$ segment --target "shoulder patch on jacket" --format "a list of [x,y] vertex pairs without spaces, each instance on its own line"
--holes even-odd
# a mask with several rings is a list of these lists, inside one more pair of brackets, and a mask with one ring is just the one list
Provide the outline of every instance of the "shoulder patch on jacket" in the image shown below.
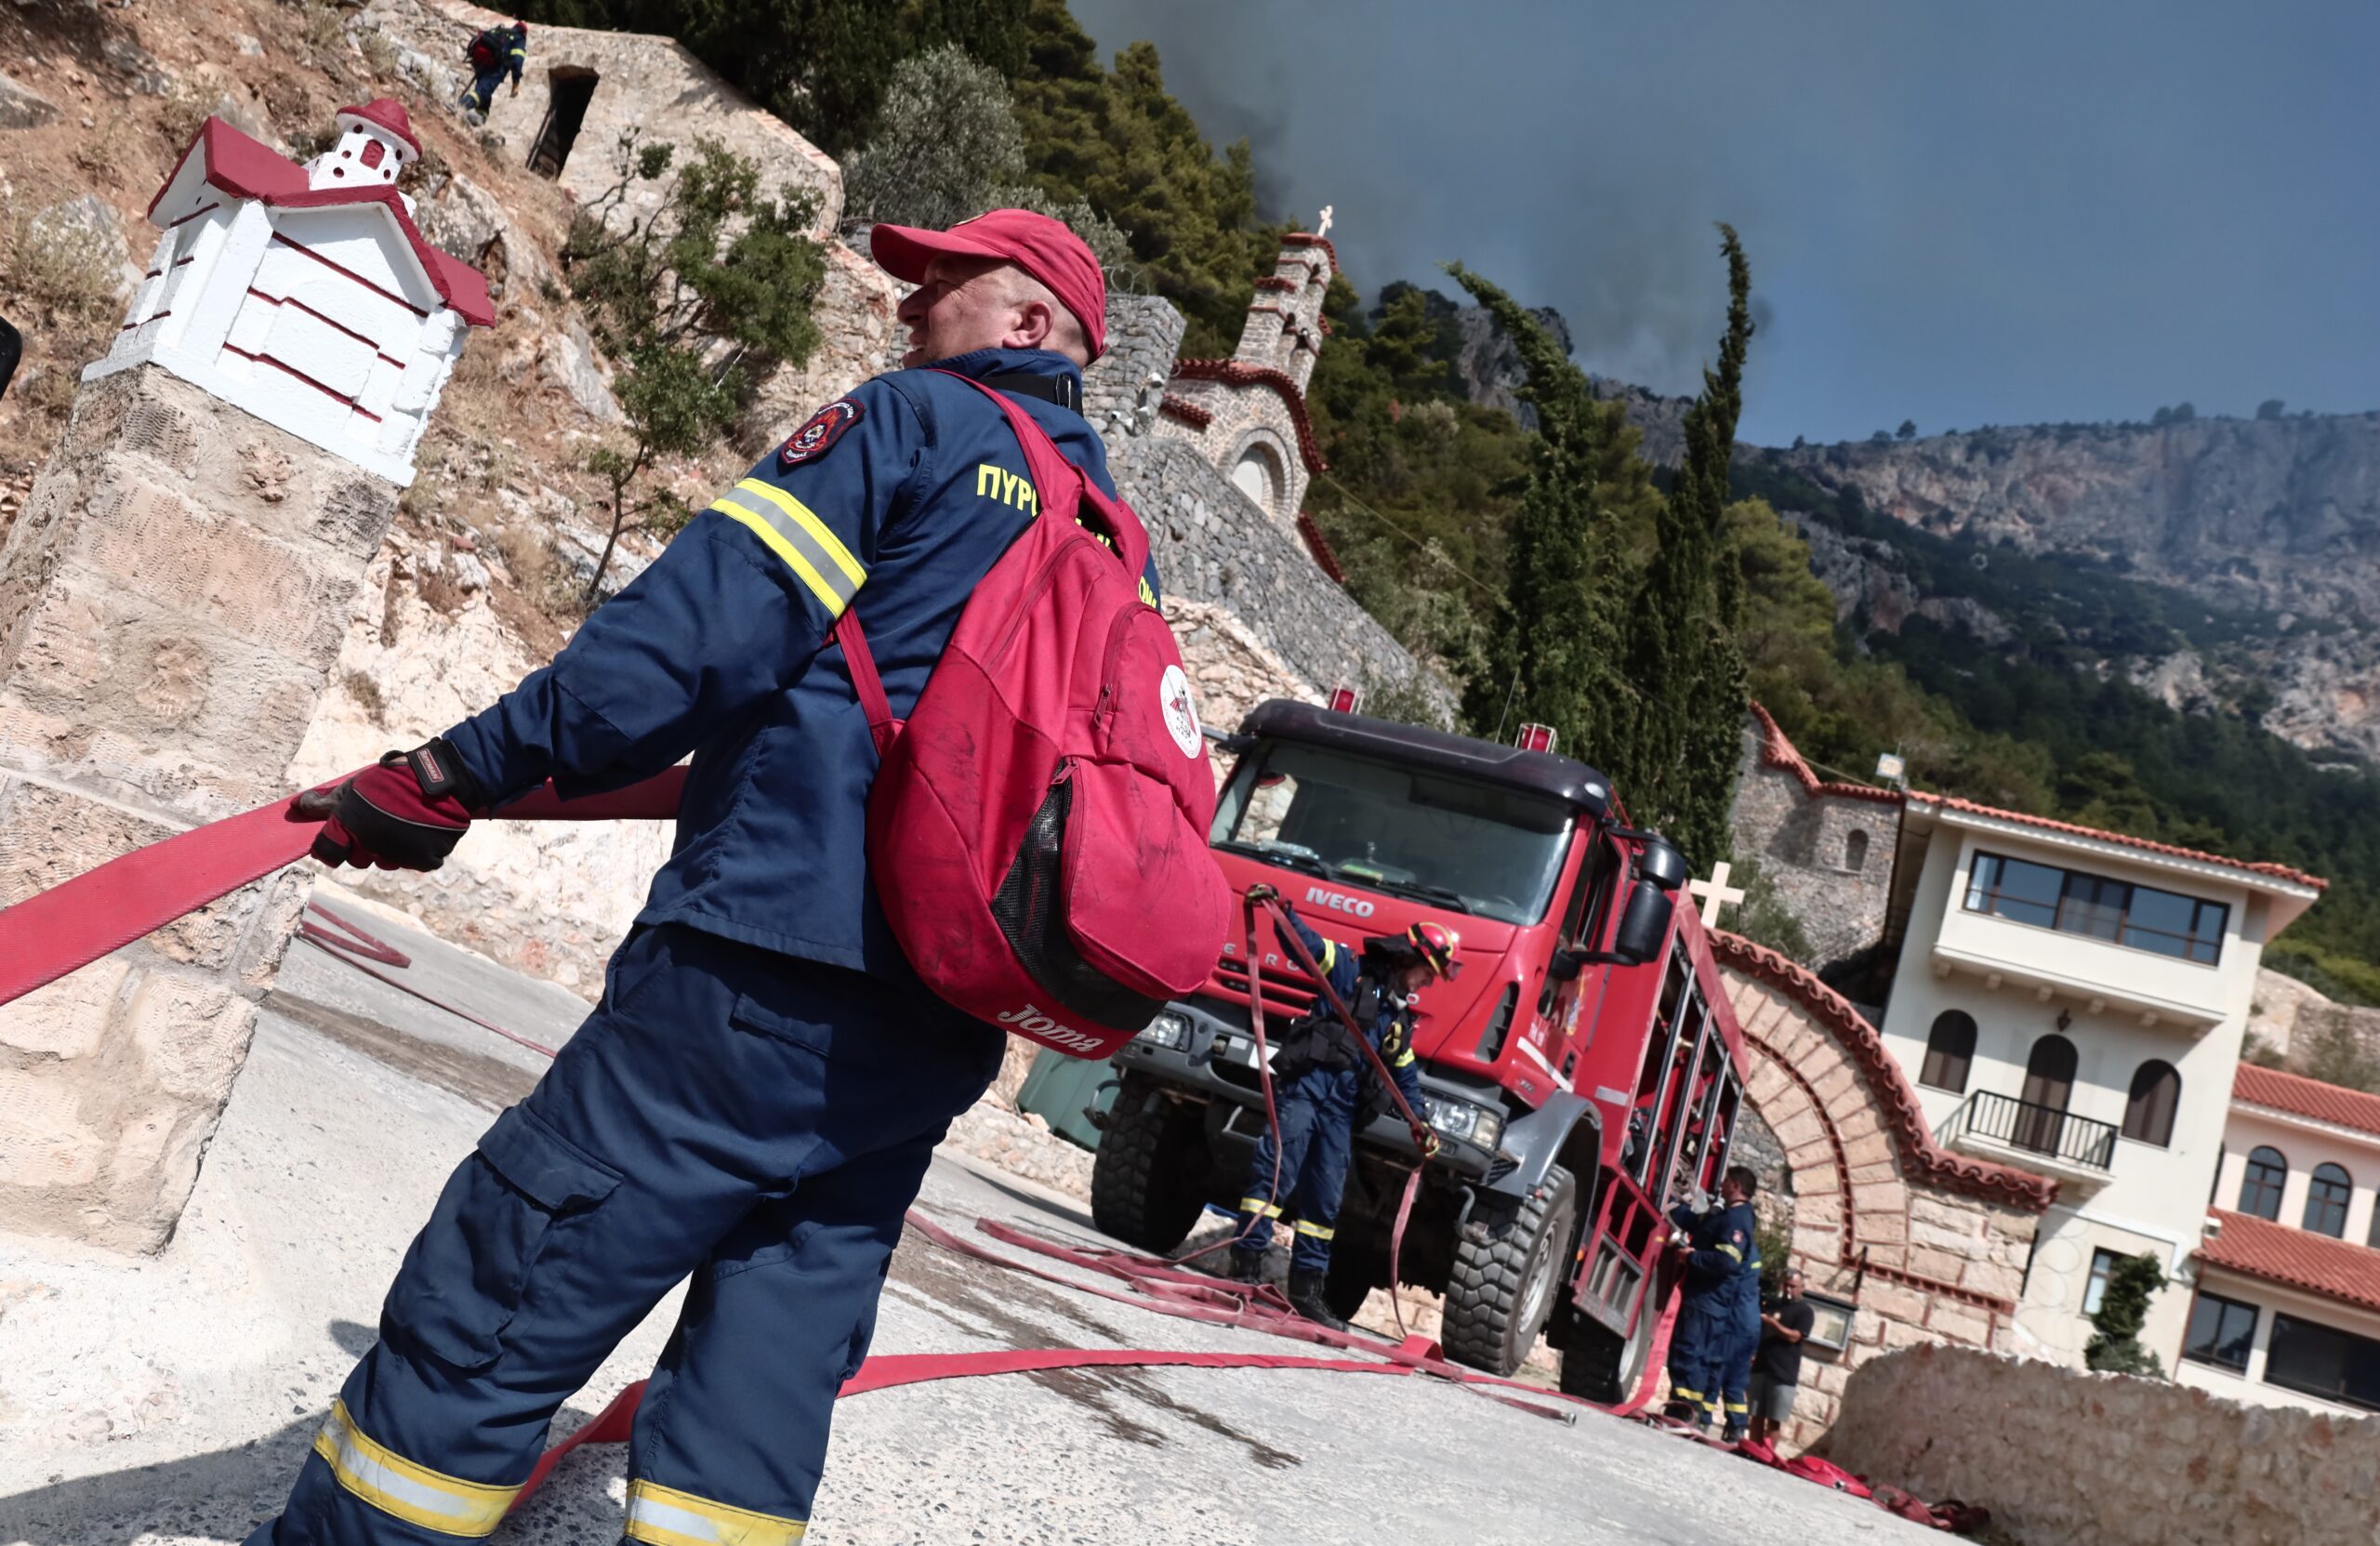
[[863,405],[848,397],[825,405],[789,437],[779,449],[777,460],[781,470],[821,458],[851,426],[863,416]]

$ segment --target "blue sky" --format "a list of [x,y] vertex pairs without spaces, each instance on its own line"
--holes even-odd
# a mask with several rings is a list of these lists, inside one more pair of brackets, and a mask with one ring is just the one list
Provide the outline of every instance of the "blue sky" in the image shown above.
[[1336,206],[1333,237],[1352,278],[1368,291],[1396,277],[1449,288],[1435,265],[1455,258],[1569,319],[1582,364],[1671,392],[1692,391],[1722,323],[1724,275],[1711,222],[1735,222],[1750,251],[1763,334],[1753,341],[1741,437],[1761,443],[1858,438],[1912,417],[1924,430],[2058,420],[2143,419],[2163,403],[2244,416],[2268,397],[2328,413],[2380,409],[2380,3],[2151,1],[1647,0],[1633,5],[1525,0],[1070,0],[1104,51],[1144,36],[1158,44],[1170,85],[1216,141],[1252,140],[1267,216]]

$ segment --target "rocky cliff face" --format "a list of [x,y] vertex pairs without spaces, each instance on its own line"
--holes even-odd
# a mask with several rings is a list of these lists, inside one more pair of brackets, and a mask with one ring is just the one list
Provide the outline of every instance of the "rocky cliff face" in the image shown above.
[[[1964,536],[2036,555],[2071,554],[2113,562],[2137,578],[2171,586],[2218,606],[2268,617],[2239,653],[2228,679],[2210,681],[2197,657],[2118,663],[2181,707],[2197,696],[2235,693],[2260,677],[2279,699],[2265,722],[2307,748],[2380,756],[2380,413],[2254,420],[2202,419],[2161,426],[2056,426],[1990,429],[1888,443],[1850,443],[1767,454],[1827,491],[1857,490],[1870,510],[1945,537]],[[1874,589],[1876,578],[1836,556],[1828,578]],[[1921,596],[1904,599],[1903,614],[1924,606]]]
[[[1526,429],[1536,428],[1536,413],[1516,395],[1527,378],[1516,349],[1485,308],[1468,307],[1456,311],[1454,320],[1461,342],[1454,367],[1468,400],[1481,406],[1504,408]],[[1591,374],[1590,381],[1598,397],[1623,401],[1629,420],[1643,435],[1642,454],[1657,467],[1676,468],[1683,456],[1683,419],[1691,399],[1665,397],[1642,387]],[[1529,312],[1568,352],[1573,343],[1566,320],[1553,308],[1538,308]]]

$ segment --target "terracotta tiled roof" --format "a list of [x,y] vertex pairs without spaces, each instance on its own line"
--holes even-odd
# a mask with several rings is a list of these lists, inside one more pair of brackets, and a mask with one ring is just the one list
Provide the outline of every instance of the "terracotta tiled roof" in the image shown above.
[[1346,586],[1346,578],[1320,528],[1308,512],[1301,509],[1296,517],[1296,527],[1310,552],[1326,575],[1340,586]]
[[2043,1211],[2056,1200],[2057,1183],[2023,1169],[1965,1157],[1942,1147],[1933,1137],[1915,1090],[1883,1042],[1880,1033],[1850,1002],[1806,970],[1781,954],[1736,934],[1713,929],[1707,932],[1712,949],[1719,960],[1781,992],[1828,1026],[1855,1063],[1890,1133],[1902,1169],[1914,1180],[2034,1212]]
[[1821,781],[1765,708],[1756,702],[1750,707],[1763,732],[1762,763],[1790,772],[1809,795],[1851,798],[1884,803],[1904,803],[1983,816],[2275,879],[2318,891],[2327,890],[2328,881],[2321,878],[2278,863],[2244,861],[2117,832],[1987,805],[1955,797],[1913,790],[1908,792],[1857,784]]
[[1163,396],[1160,402],[1160,412],[1202,431],[1211,424],[1213,416],[1207,409],[1170,393]]
[[1897,789],[1843,782],[1821,781],[1782,731],[1771,714],[1759,703],[1749,706],[1763,733],[1762,760],[1765,765],[1781,769],[1793,775],[1808,795],[1851,798],[1884,803],[1900,803],[1901,796]]
[[2380,1311],[2380,1250],[2235,1212],[2215,1209],[2209,1216],[2220,1225],[2219,1234],[2201,1245],[2196,1253],[2201,1262],[2373,1311]]
[[2235,1075],[2235,1098],[2242,1103],[2281,1111],[2380,1136],[2380,1097],[2294,1074],[2242,1063]]
[[1289,232],[1283,237],[1284,246],[1320,247],[1329,260],[1330,272],[1334,274],[1340,271],[1340,266],[1336,257],[1335,247],[1326,237],[1305,232]]
[[1263,386],[1278,393],[1290,413],[1301,456],[1309,470],[1317,474],[1329,467],[1319,451],[1303,397],[1294,381],[1282,371],[1228,359],[1200,360],[1177,360],[1172,375],[1175,380],[1217,382],[1232,386]]

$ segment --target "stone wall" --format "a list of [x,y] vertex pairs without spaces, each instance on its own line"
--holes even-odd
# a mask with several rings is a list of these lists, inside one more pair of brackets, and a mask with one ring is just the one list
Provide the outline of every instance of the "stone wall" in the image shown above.
[[1739,783],[1732,812],[1732,839],[1737,858],[1755,860],[1809,935],[1815,965],[1825,965],[1858,952],[1882,936],[1898,829],[1899,804],[1897,791],[1820,780],[1764,711],[1755,705],[1744,733]]
[[[396,508],[394,486],[150,366],[88,385],[0,556],[0,907],[121,854],[286,794],[286,771],[336,656],[357,584]],[[247,1046],[256,999],[269,987],[302,897],[298,876],[290,872],[242,889],[0,1011],[0,1224],[151,1250],[169,1238]]]
[[1874,1356],[1918,1343],[1945,1342],[2014,1350],[2019,1335],[2013,1320],[2028,1252],[2056,1187],[2031,1173],[1954,1156],[1933,1143],[1916,1098],[1871,1024],[1805,970],[1737,935],[1712,935],[1750,1059],[1748,1103],[1780,1151],[1792,1203],[1792,1262],[1804,1268],[1808,1291],[1854,1305],[1847,1344],[1839,1352],[1814,1349],[1805,1359],[1800,1396],[1785,1435],[1788,1446],[1805,1446],[1827,1429],[1852,1372]]
[[2006,1534],[2031,1546],[2298,1546],[2308,1541],[2369,1541],[2380,1509],[2380,1418],[2347,1419],[2292,1408],[2246,1407],[2185,1386],[1928,1345],[1865,1364],[1848,1381],[1827,1451],[1831,1460],[1857,1473],[1932,1498],[1954,1497],[1987,1507]]

